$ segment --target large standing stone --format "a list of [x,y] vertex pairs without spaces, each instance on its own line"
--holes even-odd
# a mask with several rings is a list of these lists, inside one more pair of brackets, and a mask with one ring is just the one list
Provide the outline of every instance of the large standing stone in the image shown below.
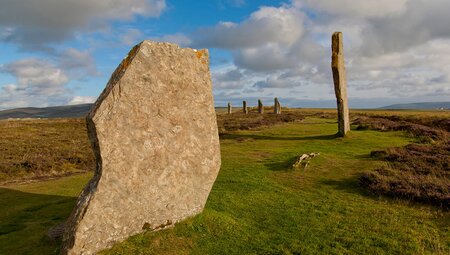
[[112,75],[110,80],[87,117],[88,133],[95,152],[97,167],[93,178],[84,189],[69,220],[63,243],[62,254],[93,254],[145,229],[156,230],[164,228],[202,211],[220,167],[220,154],[219,141],[209,68],[208,50],[183,49],[174,44],[145,41],[133,48]]
[[334,84],[335,92],[337,100],[338,118],[338,134],[341,136],[345,136],[348,131],[350,130],[349,113],[347,94],[346,72],[344,63],[343,40],[343,36],[341,32],[335,32],[332,36],[332,64],[331,64],[333,75]]
[[262,102],[259,98],[258,100],[258,112],[259,114],[263,114],[264,112],[264,107]]
[[232,106],[230,102],[228,102],[228,112],[227,110],[228,114],[230,114],[232,113]]

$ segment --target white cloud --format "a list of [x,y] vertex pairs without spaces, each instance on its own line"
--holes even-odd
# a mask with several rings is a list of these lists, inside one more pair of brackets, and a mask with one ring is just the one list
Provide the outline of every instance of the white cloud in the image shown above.
[[65,96],[69,91],[65,86],[69,79],[65,72],[47,61],[32,58],[17,61],[3,66],[1,70],[2,72],[6,72],[12,75],[16,78],[16,84],[7,84],[2,87],[2,93],[0,93],[0,108],[6,108],[32,106],[46,106],[50,104],[60,104],[65,102]]
[[54,61],[35,58],[28,58],[20,60],[4,65],[0,65],[0,72],[7,73],[15,78],[16,82],[0,86],[0,108],[5,108],[35,106],[62,105],[71,102],[87,102],[92,101],[92,97],[74,97],[71,89],[67,86],[71,80],[82,80],[88,77],[97,76],[98,73],[95,67],[95,62],[89,51],[84,51],[70,48],[57,55]]
[[[293,0],[289,3],[274,7],[263,6],[239,22],[224,21],[212,26],[201,28],[191,34],[176,33],[155,38],[161,41],[167,41],[198,48],[208,47],[229,51],[232,61],[226,68],[212,70],[213,84],[218,103],[233,98],[238,101],[244,97],[261,98],[275,95],[281,98],[291,97],[290,91],[303,91],[294,96],[332,102],[334,96],[330,64],[330,36],[335,31],[343,31],[344,43],[350,97],[363,101],[373,97],[393,100],[397,98],[410,98],[416,100],[447,100],[450,93],[450,18],[450,0]],[[2,6],[11,6],[7,14],[4,7],[0,11],[0,39],[20,44],[24,47],[39,47],[71,37],[75,31],[84,31],[104,25],[106,21],[130,19],[137,15],[148,16],[158,16],[165,7],[165,1],[152,1],[138,0],[130,1],[118,0],[111,4],[113,0],[104,0],[93,2],[82,0],[44,0],[39,3],[44,7],[35,7],[43,12],[31,13],[29,9],[38,4],[33,2],[23,10],[17,7],[26,0],[13,1],[9,0]],[[50,83],[64,81],[64,77],[78,80],[83,74],[96,75],[95,63],[90,50],[69,49],[65,52],[58,54],[53,64],[47,65],[46,78],[28,78],[17,73],[17,83],[2,86],[5,94],[20,91],[22,84],[37,84],[48,78]],[[131,28],[121,37],[114,39],[128,45],[135,44],[143,34],[139,31]],[[52,3],[57,11],[62,5],[60,1],[73,7],[70,14],[66,8],[53,17],[47,7]],[[66,103],[74,98],[65,94]],[[82,12],[88,7],[93,9]]]
[[246,49],[242,49],[235,54],[235,63],[239,66],[243,68],[264,72],[268,71],[288,68],[295,64],[295,58],[291,58],[288,56],[289,52],[288,48],[276,43],[270,43],[263,46]]
[[[374,97],[381,98],[409,98],[417,100],[448,100],[450,77],[450,16],[446,10],[450,9],[450,0],[357,0],[294,0],[289,4],[285,4],[278,7],[264,7],[250,15],[249,18],[239,23],[223,22],[211,27],[203,28],[191,36],[195,45],[231,50],[235,67],[234,72],[243,74],[238,83],[226,83],[221,79],[215,78],[215,85],[219,90],[227,88],[238,89],[243,98],[246,92],[256,93],[260,96],[272,94],[286,96],[285,90],[300,87],[308,97],[330,99],[334,98],[330,64],[330,37],[334,31],[343,31],[350,97],[365,99]],[[259,20],[264,16],[264,21]]]
[[181,33],[177,33],[175,34],[171,34],[165,35],[161,37],[153,38],[151,39],[153,40],[161,42],[165,42],[174,43],[179,45],[182,47],[190,46],[192,43],[192,39],[187,36]]
[[98,0],[94,1],[88,0],[42,0],[38,1],[22,0],[3,0],[1,4],[0,13],[0,27],[3,27],[2,40],[8,42],[18,44],[22,49],[31,50],[50,50],[49,43],[61,42],[74,36],[74,33],[78,31],[93,31],[105,26],[107,21],[122,20],[130,20],[135,16],[154,17],[158,17],[166,7],[165,0]]
[[367,18],[380,17],[401,13],[405,11],[408,0],[294,0],[293,5],[298,8],[303,8],[310,9],[316,12],[342,16],[365,17]]
[[129,28],[121,37],[121,43],[128,46],[133,46],[140,42],[143,38],[143,34],[140,30],[132,28]]
[[73,48],[68,48],[58,55],[57,62],[58,60],[58,66],[64,70],[68,73],[71,79],[82,79],[88,76],[98,76],[99,72],[97,71],[95,59],[94,59],[90,50],[80,50]]
[[4,72],[8,72],[17,78],[17,84],[14,89],[9,88],[10,91],[26,91],[31,94],[36,95],[49,95],[47,96],[57,95],[63,93],[65,90],[63,86],[70,80],[62,69],[56,67],[50,63],[39,59],[31,58],[17,61],[6,65],[2,68]]
[[81,104],[94,103],[97,98],[98,97],[88,96],[75,96],[66,104],[69,105],[74,105]]
[[298,79],[293,79],[285,78],[275,75],[271,75],[273,76],[269,76],[267,79],[260,81],[256,82],[253,86],[260,89],[269,88],[293,88],[301,86],[300,85],[300,81],[299,83]]
[[450,7],[450,1],[444,0],[408,0],[406,3],[405,11],[397,14],[371,19],[363,34],[364,40],[362,51],[364,55],[372,55],[403,51],[415,46],[423,44],[435,39],[442,38],[450,38],[450,26],[448,26],[450,18],[448,14]]
[[242,72],[238,69],[235,68],[222,73],[215,73],[215,77],[214,78],[218,81],[224,82],[235,81],[239,81],[243,76]]
[[229,90],[231,89],[235,90],[236,89],[240,89],[244,87],[245,83],[243,79],[244,75],[241,70],[240,70],[236,68],[233,68],[229,69],[217,71],[212,72],[212,80],[214,85],[214,89],[225,89]]
[[248,19],[240,23],[222,22],[213,27],[209,27],[200,29],[192,36],[193,46],[201,45],[201,47],[211,47],[229,49],[237,49],[257,47],[273,42],[280,43],[284,45],[292,45],[303,33],[303,14],[292,8],[261,7],[258,11],[252,13]]

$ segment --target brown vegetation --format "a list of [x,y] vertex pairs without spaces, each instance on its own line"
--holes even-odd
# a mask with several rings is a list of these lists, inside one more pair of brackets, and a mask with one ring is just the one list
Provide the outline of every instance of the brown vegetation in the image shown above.
[[245,114],[239,111],[231,114],[220,114],[217,116],[217,120],[219,131],[219,133],[225,133],[229,131],[244,130],[248,130],[263,127],[271,126],[284,123],[291,122],[300,121],[304,119],[306,115],[303,113],[295,111],[286,111],[281,114],[275,114],[271,112],[268,106],[265,111],[271,113],[259,114],[256,108],[254,110],[253,108],[249,109],[249,113]]
[[409,122],[402,120],[398,121],[394,121],[387,118],[365,117],[359,117],[352,123],[359,126],[357,126],[357,130],[366,129],[370,129],[384,131],[406,131],[412,135],[418,138],[423,142],[427,142],[428,143],[433,141],[446,140],[449,136],[448,132],[442,129],[434,127],[426,125]]
[[374,193],[381,195],[385,195],[404,198],[434,204],[442,207],[448,209],[450,208],[450,149],[449,120],[445,118],[441,119],[437,118],[427,118],[423,119],[398,116],[376,117],[366,117],[358,117],[353,123],[358,125],[358,129],[373,129],[385,131],[392,130],[401,130],[406,131],[415,136],[418,136],[423,144],[413,144],[400,148],[389,148],[383,151],[376,151],[372,152],[371,156],[385,160],[389,165],[364,174],[360,178],[361,185],[367,188]]
[[385,160],[389,163],[386,167],[367,172],[360,177],[360,183],[376,194],[399,197],[435,204],[446,208],[450,208],[450,145],[448,142],[436,145],[424,145],[412,144],[402,148],[390,148],[385,151],[373,152],[372,156],[381,158]]
[[46,119],[38,120],[25,119],[21,120],[0,120],[0,183],[20,178],[41,178],[51,176],[55,176],[66,175],[72,173],[94,170],[95,166],[95,162],[91,147],[88,139],[84,119]]

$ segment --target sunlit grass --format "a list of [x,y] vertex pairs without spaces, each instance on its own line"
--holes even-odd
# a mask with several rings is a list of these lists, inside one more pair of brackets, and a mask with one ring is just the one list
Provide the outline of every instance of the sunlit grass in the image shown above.
[[[211,192],[204,213],[176,224],[173,228],[163,231],[142,233],[114,246],[103,254],[335,254],[448,254],[450,250],[450,214],[434,207],[373,196],[358,185],[358,175],[364,171],[380,167],[385,163],[369,158],[369,152],[392,146],[403,146],[414,139],[399,132],[352,131],[346,139],[335,138],[336,122],[329,119],[308,118],[300,123],[285,124],[267,129],[235,132],[221,136],[222,168]],[[1,210],[0,215],[0,254],[57,254],[59,243],[47,240],[44,235],[48,229],[68,217],[78,194],[88,179],[90,175],[78,175],[53,181],[3,187],[0,191]],[[291,170],[291,164],[300,153],[321,152],[320,156],[312,159],[308,168],[303,170]]]

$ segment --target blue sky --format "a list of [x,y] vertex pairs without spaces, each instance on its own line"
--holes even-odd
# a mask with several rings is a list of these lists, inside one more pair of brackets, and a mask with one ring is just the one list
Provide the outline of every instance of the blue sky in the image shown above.
[[388,104],[424,101],[450,101],[450,17],[447,12],[450,7],[450,0],[296,0],[274,1],[224,0],[196,1],[165,0],[0,0],[0,109],[33,106],[38,107],[93,102],[105,86],[112,72],[132,46],[145,39],[177,43],[184,47],[206,48],[210,50],[213,87],[216,105],[224,105],[229,101],[238,104],[245,99],[256,104],[258,97],[271,104],[273,96],[279,97],[282,104],[294,107],[335,107],[330,65],[330,36],[335,31],[342,31],[344,35],[350,106],[359,108],[384,106]]

